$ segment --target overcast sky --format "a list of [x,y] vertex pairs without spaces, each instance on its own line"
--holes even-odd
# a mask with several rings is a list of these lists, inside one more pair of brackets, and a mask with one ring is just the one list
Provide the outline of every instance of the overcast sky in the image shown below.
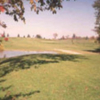
[[67,1],[65,0],[63,3],[63,9],[62,9],[58,11],[57,10],[57,14],[53,14],[49,11],[42,12],[38,15],[33,11],[30,10],[30,7],[28,1],[25,5],[26,9],[25,15],[24,15],[26,19],[26,24],[19,20],[19,22],[15,22],[13,19],[13,17],[8,16],[4,14],[0,14],[0,20],[5,21],[8,27],[5,29],[4,30],[1,26],[0,28],[0,32],[6,31],[5,32],[5,33],[9,33],[11,37],[12,36],[17,36],[17,34],[20,34],[22,37],[23,35],[27,36],[27,34],[30,34],[32,37],[36,35],[36,34],[40,34],[42,37],[49,38],[53,38],[53,33],[57,33],[59,37],[63,36],[72,36],[73,32],[74,33],[78,36],[90,36],[94,35],[95,37],[96,33],[92,30],[94,29],[95,21],[95,16],[94,12],[95,12],[92,6],[94,2],[94,0],[78,0],[74,1],[74,0]]

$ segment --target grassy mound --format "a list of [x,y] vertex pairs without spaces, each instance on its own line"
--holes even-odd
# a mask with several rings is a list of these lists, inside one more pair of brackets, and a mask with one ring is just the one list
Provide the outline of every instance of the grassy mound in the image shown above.
[[99,63],[100,56],[98,55],[89,55],[85,56],[73,55],[68,55],[62,54],[56,55],[48,54],[44,55],[46,54],[42,55],[29,55],[11,58],[6,58],[0,59],[0,100],[96,100],[100,100],[100,73],[100,61]]

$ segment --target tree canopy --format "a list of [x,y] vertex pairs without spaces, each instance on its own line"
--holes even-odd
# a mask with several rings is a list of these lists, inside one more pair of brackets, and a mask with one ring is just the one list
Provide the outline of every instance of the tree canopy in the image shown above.
[[[35,11],[37,14],[41,11],[43,11],[47,10],[52,11],[53,14],[55,14],[57,9],[63,8],[62,7],[62,2],[65,0],[0,0],[0,14],[2,12],[8,15],[13,16],[14,20],[17,21],[20,19],[25,23],[25,16],[24,18],[25,8],[24,3],[27,2],[29,2],[31,6],[31,8],[30,9]],[[0,25],[5,28],[6,28],[6,24],[2,22],[0,22]]]
[[97,31],[98,37],[98,41],[100,44],[100,0],[95,0],[94,4],[93,5],[94,8],[96,12],[95,11],[96,17],[96,22],[95,25],[96,23],[95,28],[96,33]]

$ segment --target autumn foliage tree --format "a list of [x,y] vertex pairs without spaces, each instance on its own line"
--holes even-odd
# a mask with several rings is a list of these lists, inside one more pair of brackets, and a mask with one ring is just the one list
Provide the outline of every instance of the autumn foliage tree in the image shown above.
[[[0,15],[1,13],[2,12],[8,15],[13,16],[14,20],[17,21],[20,19],[21,20],[25,23],[25,16],[24,18],[25,8],[24,3],[26,2],[30,2],[31,8],[30,9],[35,11],[37,14],[41,11],[43,11],[47,10],[52,11],[53,15],[54,14],[56,13],[56,9],[58,9],[62,8],[62,1],[64,0],[0,0]],[[0,22],[0,25],[4,27],[5,28],[6,28],[6,24],[2,22]]]
[[[29,8],[38,14],[41,10],[42,11],[48,10],[51,11],[54,15],[56,12],[56,10],[62,8],[62,1],[64,0],[0,0],[0,14],[5,13],[6,15],[13,16],[14,19],[17,23],[19,20],[19,19],[23,21],[25,24],[25,16],[24,18],[25,8],[24,3],[26,2],[30,2],[31,7]],[[7,26],[4,22],[0,20],[0,26],[2,26],[4,28],[8,27]]]

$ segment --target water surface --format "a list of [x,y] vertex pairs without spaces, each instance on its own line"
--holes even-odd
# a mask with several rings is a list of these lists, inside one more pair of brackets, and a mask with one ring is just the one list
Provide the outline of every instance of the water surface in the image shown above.
[[10,51],[0,51],[0,58],[4,58],[5,57],[6,58],[19,56],[23,55],[32,54],[58,54],[56,52],[50,51],[12,51],[8,50]]

